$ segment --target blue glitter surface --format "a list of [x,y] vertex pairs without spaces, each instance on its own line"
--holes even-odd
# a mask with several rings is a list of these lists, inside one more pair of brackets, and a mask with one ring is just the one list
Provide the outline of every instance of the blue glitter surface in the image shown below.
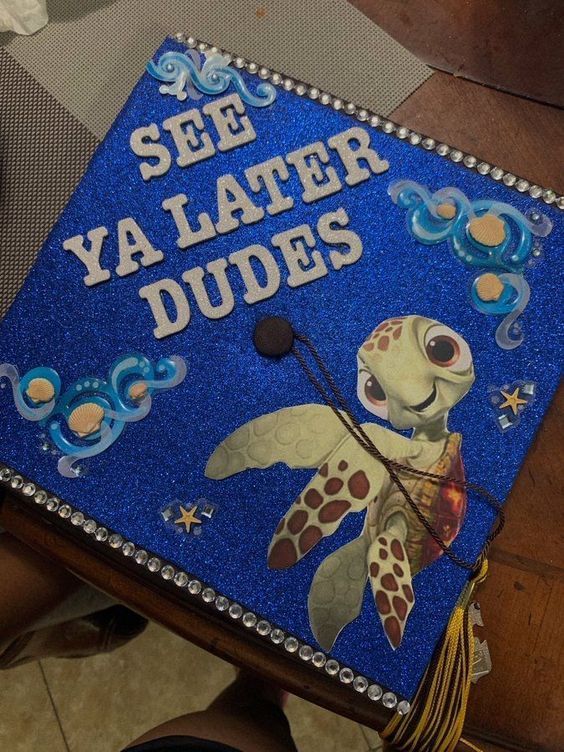
[[[72,480],[58,474],[56,458],[39,452],[37,426],[23,419],[14,408],[9,389],[0,390],[0,459],[122,535],[205,580],[214,588],[313,644],[307,613],[307,595],[314,572],[327,555],[360,533],[363,515],[350,514],[333,536],[323,539],[301,562],[286,571],[269,571],[265,557],[274,528],[313,473],[280,465],[218,481],[204,478],[205,463],[217,444],[245,421],[281,407],[320,400],[294,359],[267,360],[256,354],[251,338],[255,322],[266,315],[283,315],[312,339],[363,421],[374,420],[356,400],[356,350],[375,326],[385,318],[415,313],[437,319],[461,334],[471,346],[477,377],[471,392],[451,411],[449,429],[462,433],[466,476],[505,499],[559,380],[562,220],[555,210],[444,159],[357,122],[343,114],[279,88],[273,106],[247,110],[258,136],[254,142],[183,169],[174,164],[165,176],[144,183],[128,140],[133,130],[211,101],[209,96],[185,104],[159,94],[157,80],[144,73],[51,234],[26,282],[0,328],[0,362],[15,363],[21,374],[38,365],[55,368],[64,385],[86,375],[104,375],[118,356],[138,350],[154,361],[175,354],[184,357],[188,371],[183,384],[159,396],[146,420],[130,426],[119,442],[88,462],[89,475]],[[533,295],[522,320],[526,339],[516,351],[502,351],[494,341],[496,321],[469,306],[470,273],[443,247],[428,247],[416,242],[407,231],[405,212],[392,203],[386,188],[398,179],[416,180],[432,190],[455,185],[472,200],[484,198],[506,201],[526,213],[534,208],[550,216],[555,227],[543,244],[543,257],[526,274]],[[154,320],[138,288],[167,276],[181,283],[182,272],[257,242],[272,250],[271,235],[307,222],[314,228],[320,215],[343,207],[349,215],[349,227],[363,239],[364,253],[358,262],[294,290],[286,285],[284,261],[276,251],[283,277],[277,294],[253,307],[243,302],[243,286],[236,269],[227,270],[236,299],[234,312],[221,320],[209,321],[192,305],[192,321],[182,333],[157,341],[153,336]],[[161,208],[162,199],[186,192],[191,218],[206,210],[215,218],[215,177],[232,172],[245,187],[245,168],[348,129],[354,125],[366,128],[380,157],[389,160],[389,170],[351,188],[344,183],[344,170],[334,152],[331,161],[343,183],[342,191],[308,206],[301,201],[301,185],[293,169],[283,191],[296,200],[291,210],[186,250],[177,249],[175,224]],[[367,587],[362,615],[339,636],[332,653],[339,661],[411,698],[468,575],[444,556],[414,578],[416,601],[400,648],[394,652],[387,643]],[[123,278],[117,277],[117,220],[133,216],[165,260]],[[523,379],[537,382],[537,395],[514,432],[499,433],[489,408],[488,388]],[[103,265],[112,270],[112,280],[89,289],[83,285],[84,267],[61,243],[100,225],[110,230],[102,255]],[[218,509],[199,537],[179,535],[158,512],[175,498],[193,501],[203,495]],[[485,501],[471,494],[465,524],[452,548],[468,560],[477,556],[494,516]],[[155,55],[184,48],[168,40]],[[268,200],[264,190],[254,198],[264,207]],[[251,89],[258,79],[242,74]],[[538,513],[538,503],[531,499],[531,513]],[[326,260],[329,248],[318,246]]]

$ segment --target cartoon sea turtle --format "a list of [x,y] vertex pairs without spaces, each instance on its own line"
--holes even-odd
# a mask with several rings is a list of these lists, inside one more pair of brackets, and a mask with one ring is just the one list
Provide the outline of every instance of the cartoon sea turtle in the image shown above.
[[[206,466],[206,477],[223,479],[248,468],[266,468],[280,461],[292,468],[319,468],[277,527],[268,550],[268,567],[280,570],[294,565],[324,537],[333,534],[347,513],[367,510],[362,534],[327,557],[317,570],[309,593],[308,606],[311,626],[316,639],[325,650],[330,650],[341,630],[360,614],[367,579],[371,584],[374,600],[387,638],[393,649],[400,645],[408,616],[415,602],[411,578],[442,555],[442,549],[433,540],[389,476],[383,465],[363,448],[327,405],[309,404],[286,408],[254,419],[233,432],[214,451]],[[413,428],[410,439],[372,422],[361,425],[369,438],[385,456],[415,468],[464,480],[464,471],[460,452],[461,435],[447,431],[448,411],[468,392],[475,378],[470,349],[464,339],[450,328],[426,317],[412,315],[385,320],[374,330],[358,351],[358,398],[367,410],[401,430]],[[465,488],[453,482],[442,482],[402,472],[401,477],[413,500],[445,544],[449,545],[460,531],[466,508]]]

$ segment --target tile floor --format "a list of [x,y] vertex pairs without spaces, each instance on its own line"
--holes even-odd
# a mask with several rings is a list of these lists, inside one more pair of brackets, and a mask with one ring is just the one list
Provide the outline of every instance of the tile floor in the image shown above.
[[[51,752],[117,752],[128,742],[149,728],[181,713],[204,708],[234,676],[234,667],[152,624],[141,637],[112,654],[72,661],[51,659],[0,672],[0,750],[12,752],[35,752],[39,749]],[[292,696],[288,701],[287,711],[295,741],[301,752],[379,752],[381,744],[377,733]]]

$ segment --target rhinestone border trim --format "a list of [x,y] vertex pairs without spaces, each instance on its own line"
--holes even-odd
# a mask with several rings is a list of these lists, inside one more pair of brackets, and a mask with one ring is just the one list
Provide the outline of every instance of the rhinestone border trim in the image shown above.
[[0,488],[4,486],[20,495],[28,503],[33,502],[41,509],[59,517],[64,523],[69,524],[100,544],[106,545],[146,570],[153,579],[171,584],[212,608],[227,619],[240,623],[243,627],[270,642],[298,660],[307,663],[373,702],[379,702],[388,709],[394,709],[403,716],[410,710],[410,703],[405,699],[360,675],[347,666],[342,666],[338,661],[269,622],[237,602],[230,599],[178,567],[125,539],[122,535],[107,528],[60,499],[6,465],[0,463]]
[[361,122],[366,122],[374,128],[379,128],[385,133],[406,141],[413,146],[417,146],[470,169],[474,169],[483,176],[488,176],[496,182],[501,182],[520,193],[527,193],[532,198],[564,210],[564,195],[559,195],[552,189],[542,187],[505,170],[498,166],[492,165],[460,150],[419,133],[359,106],[351,102],[322,91],[317,87],[293,79],[229,52],[201,41],[182,32],[171,35],[174,40],[200,52],[218,53],[228,57],[234,66],[284,89],[288,91],[293,91],[299,96],[305,96],[335,110],[340,110]]

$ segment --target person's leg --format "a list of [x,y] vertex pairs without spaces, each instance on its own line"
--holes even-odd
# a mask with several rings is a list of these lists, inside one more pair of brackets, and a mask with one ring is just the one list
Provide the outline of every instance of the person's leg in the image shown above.
[[127,749],[135,749],[136,745],[170,736],[178,737],[187,736],[218,742],[245,752],[298,752],[292,739],[289,725],[282,709],[286,694],[253,675],[241,673],[233,683],[226,688],[205,711],[184,715],[164,723],[148,732],[133,742]]

